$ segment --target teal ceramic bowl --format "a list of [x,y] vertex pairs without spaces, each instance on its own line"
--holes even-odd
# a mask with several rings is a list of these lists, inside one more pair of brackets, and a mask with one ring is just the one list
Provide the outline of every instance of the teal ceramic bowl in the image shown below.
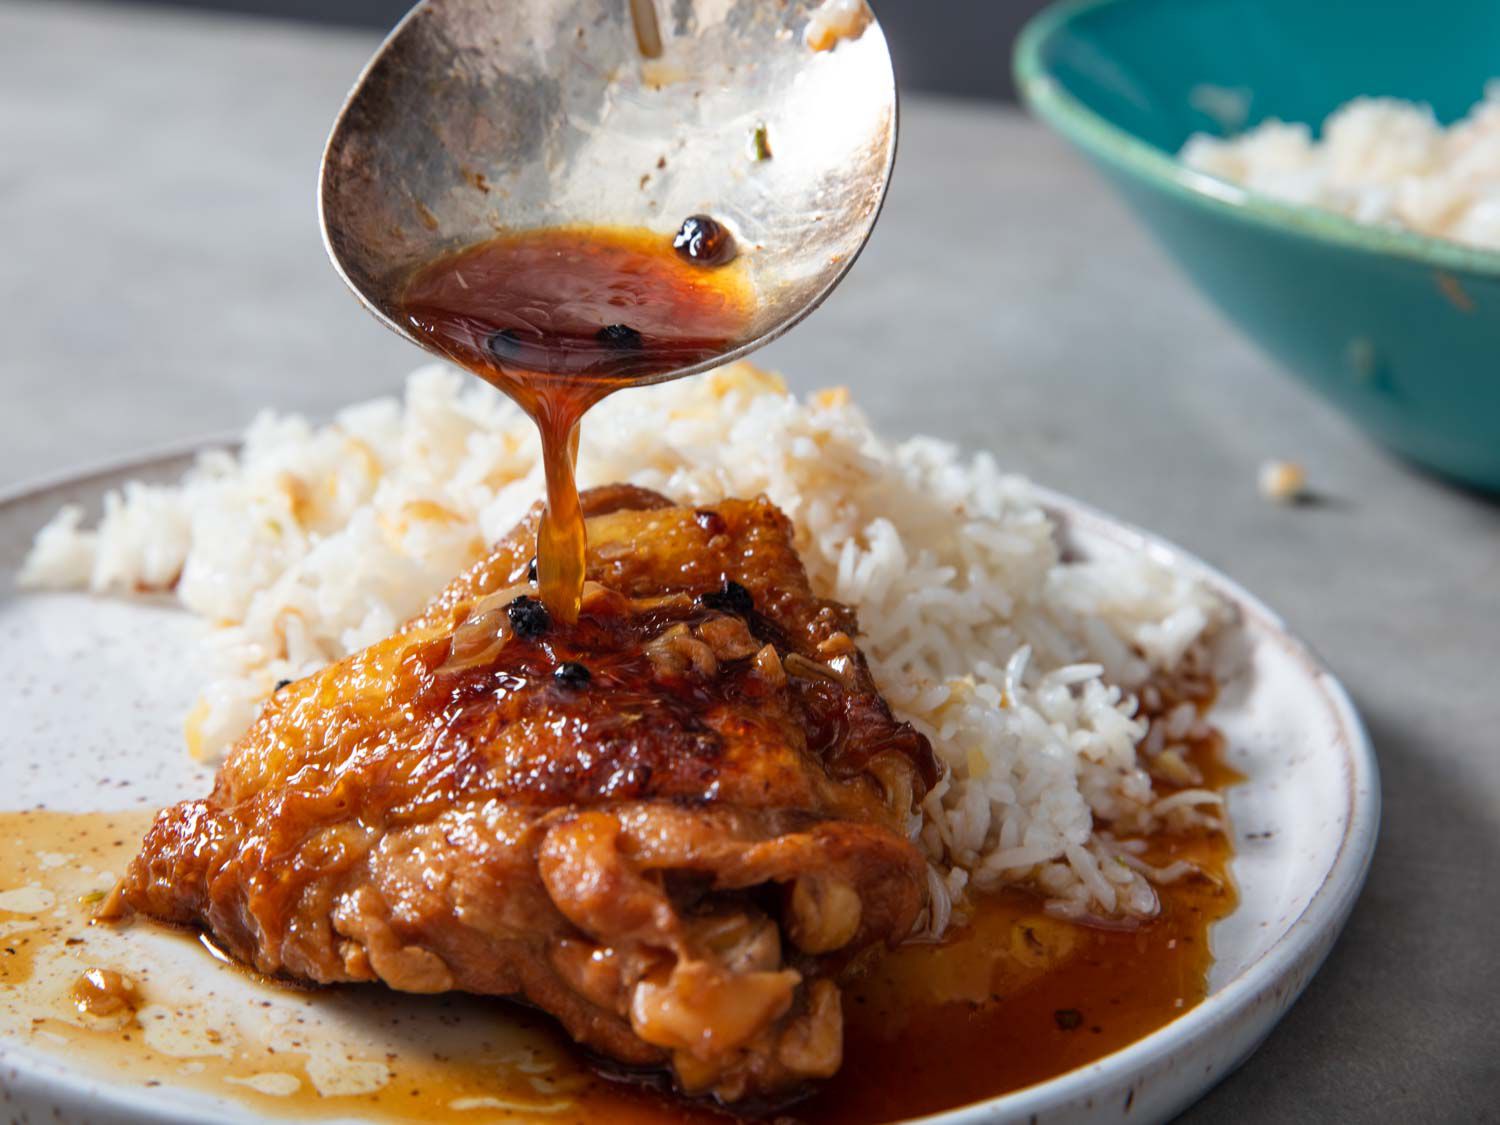
[[1482,488],[1500,491],[1500,255],[1404,231],[1371,227],[1321,210],[1278,203],[1187,168],[1174,155],[1193,132],[1226,133],[1210,111],[1225,104],[1241,111],[1245,128],[1271,117],[1317,125],[1336,107],[1359,95],[1386,95],[1430,104],[1445,124],[1464,115],[1500,70],[1500,0],[1434,0],[1419,5],[1362,0],[1065,0],[1039,14],[1023,31],[1014,56],[1018,87],[1035,113],[1081,149],[1098,166],[1203,291],[1262,347],[1391,449],[1438,472]]

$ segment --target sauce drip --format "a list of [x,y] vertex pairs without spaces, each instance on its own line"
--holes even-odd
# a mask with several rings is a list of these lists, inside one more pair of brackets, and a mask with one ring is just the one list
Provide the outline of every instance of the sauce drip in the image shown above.
[[508,394],[534,421],[540,433],[547,488],[547,509],[538,534],[538,577],[542,599],[553,616],[567,625],[577,620],[583,584],[586,541],[575,478],[580,422],[585,412],[608,394],[723,355],[743,339],[753,307],[753,293],[742,269],[705,267],[680,257],[670,237],[646,229],[580,226],[541,229],[498,237],[439,259],[418,269],[407,282],[401,304],[407,323],[417,337]]

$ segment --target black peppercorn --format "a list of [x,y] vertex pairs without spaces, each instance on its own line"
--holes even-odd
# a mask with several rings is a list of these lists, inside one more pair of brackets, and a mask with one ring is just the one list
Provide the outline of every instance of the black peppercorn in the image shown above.
[[278,692],[284,688],[292,684],[294,681],[290,679],[281,679],[276,682],[272,693]]
[[700,604],[706,608],[720,610],[746,616],[754,610],[753,596],[743,585],[727,579],[719,590],[702,594],[699,599]]
[[733,237],[724,225],[707,215],[693,215],[684,220],[673,240],[673,247],[681,258],[698,265],[717,266],[726,264],[736,256],[737,250]]
[[1059,1009],[1054,1012],[1054,1020],[1059,1030],[1070,1031],[1077,1029],[1083,1022],[1082,1013],[1077,1009]]
[[534,555],[528,564],[527,575],[527,580],[532,583],[538,582],[538,568],[537,559]]
[[640,333],[626,324],[612,324],[599,329],[595,337],[598,342],[616,350],[640,350],[643,346],[643,340]]
[[542,636],[551,626],[550,614],[541,602],[526,595],[518,597],[505,608],[514,634],[519,638],[528,639]]
[[586,666],[578,662],[568,661],[559,665],[554,673],[554,678],[557,683],[566,687],[574,688],[581,687],[589,683],[591,679],[591,672]]

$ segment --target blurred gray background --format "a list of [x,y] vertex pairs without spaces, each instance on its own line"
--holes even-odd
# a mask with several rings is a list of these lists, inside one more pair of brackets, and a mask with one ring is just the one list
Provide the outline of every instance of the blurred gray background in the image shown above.
[[[986,99],[1011,99],[1014,93],[1010,73],[1010,45],[1024,21],[1045,5],[1045,0],[872,0],[890,42],[897,74],[904,89]],[[389,29],[416,0],[166,0],[166,6],[245,13],[335,26]],[[119,7],[140,7],[138,0],[106,0]]]

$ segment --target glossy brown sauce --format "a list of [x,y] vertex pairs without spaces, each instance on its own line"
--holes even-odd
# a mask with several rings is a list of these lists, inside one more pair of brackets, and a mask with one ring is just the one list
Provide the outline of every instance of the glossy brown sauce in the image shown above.
[[[473,780],[454,768],[446,746],[484,742],[496,729],[546,716],[550,737],[567,737],[563,751],[549,738],[521,741],[508,749],[505,772],[487,780],[487,791],[508,799],[585,803],[606,792],[613,801],[726,799],[726,780],[704,769],[702,716],[740,707],[770,725],[778,690],[751,659],[724,660],[710,679],[682,675],[665,682],[657,661],[673,659],[665,639],[716,621],[721,627],[742,620],[722,609],[723,592],[655,598],[644,608],[596,584],[589,587],[577,622],[559,629],[541,603],[512,586],[486,598],[452,636],[439,635],[417,659],[403,661],[394,673],[396,690],[407,696],[399,677],[432,678],[406,707],[427,730],[444,732],[404,779],[416,793],[440,778],[441,800],[454,805],[472,793]],[[835,777],[850,777],[869,769],[872,754],[908,753],[927,787],[937,779],[931,758],[910,732],[879,726],[880,737],[850,738],[845,688],[827,679],[827,668],[803,655],[812,648],[792,641],[766,616],[750,611],[738,634],[754,649],[776,642],[783,661],[823,669],[823,676],[786,676],[808,751]],[[864,788],[846,787],[824,799],[850,817],[873,817],[881,799]],[[592,754],[585,749],[615,739],[629,744],[628,755]],[[337,706],[337,687],[323,683],[318,712]]]
[[140,1005],[140,993],[133,980],[118,970],[94,967],[86,969],[76,979],[70,991],[75,1007],[84,1015],[105,1018],[133,1014]]
[[[1136,929],[1103,929],[1052,918],[1033,895],[1015,890],[981,898],[969,924],[938,947],[908,946],[894,952],[846,994],[845,1065],[813,1098],[791,1110],[793,1119],[821,1125],[868,1125],[936,1112],[1028,1086],[1092,1062],[1143,1037],[1198,1004],[1205,996],[1212,959],[1208,928],[1235,908],[1236,893],[1227,869],[1232,852],[1224,835],[1155,838],[1146,859],[1161,866],[1183,857],[1198,862],[1203,873],[1159,889],[1161,915]],[[1211,768],[1204,770],[1208,786],[1216,788],[1238,778]],[[1205,747],[1194,755],[1199,765],[1218,763],[1217,748]]]
[[[0,812],[0,1040],[65,1059],[68,1066],[130,1088],[182,1087],[241,1102],[255,1113],[277,1117],[480,1123],[528,1121],[575,1125],[604,1120],[632,1125],[678,1120],[653,1097],[597,1077],[546,1017],[514,1005],[457,994],[437,996],[402,995],[377,986],[316,990],[289,987],[207,955],[192,932],[147,924],[97,925],[92,918],[116,876],[134,854],[154,812],[140,809],[117,813]],[[122,1002],[108,1011],[79,1011],[80,994],[89,1002],[111,995]]]
[[[209,959],[190,932],[164,937],[160,927],[90,925],[98,901],[137,847],[151,815],[141,810],[121,814],[0,813],[0,1035],[57,1054],[125,1083],[181,1085],[236,1099],[263,1113],[314,1118],[357,1115],[377,1120],[591,1122],[660,1125],[733,1121],[736,1116],[637,1085],[601,1078],[547,1018],[503,1001],[458,995],[404,996],[377,986],[295,991]],[[1160,889],[1161,915],[1133,930],[1100,929],[1051,918],[1033,895],[1011,892],[978,898],[968,921],[940,945],[909,945],[889,954],[845,992],[846,1040],[843,1068],[808,1100],[780,1110],[776,1120],[814,1125],[868,1125],[941,1110],[1034,1084],[1118,1050],[1194,1007],[1206,995],[1210,925],[1235,907],[1228,840],[1216,834],[1177,837],[1164,833],[1150,840],[1149,862],[1193,858],[1204,872]],[[113,1021],[79,1017],[71,988],[85,968],[119,973],[136,986],[139,1011],[117,1012]],[[333,1018],[349,1039],[348,1074],[307,1053],[331,1034],[315,1024],[322,1015]],[[1208,787],[1221,788],[1239,779],[1221,761],[1216,738],[1195,745],[1191,757]],[[233,1020],[262,1006],[287,1012],[272,1036],[235,1032]],[[172,977],[156,942],[174,942],[190,983]],[[175,1038],[165,1040],[157,1028],[176,1019]]]
[[546,475],[548,508],[538,535],[538,572],[543,601],[562,623],[577,618],[583,583],[586,537],[574,477],[580,420],[588,409],[614,390],[720,356],[742,340],[753,308],[753,293],[742,269],[712,261],[694,262],[674,249],[673,237],[641,228],[577,226],[543,229],[501,236],[422,266],[407,282],[401,304],[411,331],[442,353],[499,388],[516,401],[538,426]]

